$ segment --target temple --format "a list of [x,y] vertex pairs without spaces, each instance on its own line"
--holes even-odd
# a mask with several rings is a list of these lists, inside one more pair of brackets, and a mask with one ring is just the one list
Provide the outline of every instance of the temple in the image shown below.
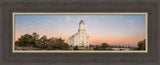
[[78,46],[89,47],[89,36],[86,32],[84,20],[83,22],[82,18],[79,24],[79,28],[78,32],[73,35],[69,38],[69,45],[72,46]]

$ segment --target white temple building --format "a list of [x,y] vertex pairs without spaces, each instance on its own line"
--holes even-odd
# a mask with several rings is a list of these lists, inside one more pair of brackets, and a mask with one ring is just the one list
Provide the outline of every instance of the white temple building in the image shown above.
[[72,46],[70,45],[74,46],[78,46],[89,47],[89,36],[86,32],[85,25],[82,19],[81,20],[79,24],[79,28],[78,32],[73,35],[69,38],[69,45]]

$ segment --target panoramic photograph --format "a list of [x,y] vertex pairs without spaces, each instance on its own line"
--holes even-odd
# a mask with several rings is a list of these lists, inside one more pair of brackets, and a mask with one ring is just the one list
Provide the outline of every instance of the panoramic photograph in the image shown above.
[[129,52],[147,52],[147,17],[146,13],[138,13],[140,14],[134,13],[124,13],[118,14],[112,13],[114,14],[108,13],[98,13],[91,13],[93,14],[83,13],[69,13],[71,14],[61,13],[60,14],[54,13],[48,14],[42,13],[44,14],[38,13],[33,13],[35,14],[30,13],[26,14],[27,13],[14,13],[13,18],[13,52],[78,52]]

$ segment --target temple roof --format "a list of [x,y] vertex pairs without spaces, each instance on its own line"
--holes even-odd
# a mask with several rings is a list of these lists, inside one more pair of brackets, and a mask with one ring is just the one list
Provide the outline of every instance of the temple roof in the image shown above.
[[81,20],[79,24],[83,23],[84,24],[83,20]]

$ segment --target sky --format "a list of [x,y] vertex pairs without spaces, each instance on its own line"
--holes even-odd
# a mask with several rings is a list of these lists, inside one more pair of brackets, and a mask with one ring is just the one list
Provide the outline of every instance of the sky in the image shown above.
[[107,43],[110,45],[122,45],[137,46],[138,41],[140,41],[144,39],[146,39],[146,34],[145,15],[15,15],[15,40],[17,40],[22,35],[27,34],[31,34],[34,32],[38,33],[41,36],[46,35],[48,39],[49,38],[52,37],[61,38],[65,40],[65,42],[69,43],[69,37],[78,32],[79,27],[79,23],[82,17],[85,24],[86,31],[89,36],[90,36],[89,43],[93,45],[99,45],[103,43]]

